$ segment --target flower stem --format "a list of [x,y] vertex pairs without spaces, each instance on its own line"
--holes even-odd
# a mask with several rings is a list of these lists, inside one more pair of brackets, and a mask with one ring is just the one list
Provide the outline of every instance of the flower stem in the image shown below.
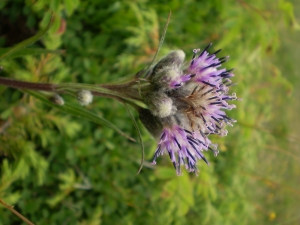
[[0,77],[0,85],[20,89],[26,89],[39,91],[56,92],[58,92],[54,89],[56,89],[56,85],[44,83],[37,83],[21,81],[11,79],[2,77]]
[[90,90],[93,95],[105,97],[115,99],[123,103],[128,103],[131,105],[136,105],[135,101],[141,101],[141,96],[140,98],[138,91],[134,88],[129,87],[135,83],[131,82],[123,84],[100,85],[90,84],[84,84],[70,83],[60,84],[40,83],[30,82],[15,80],[8,78],[0,77],[0,85],[18,89],[23,89],[27,90],[40,91],[50,92],[62,94],[62,93],[69,94],[75,93],[80,90]]

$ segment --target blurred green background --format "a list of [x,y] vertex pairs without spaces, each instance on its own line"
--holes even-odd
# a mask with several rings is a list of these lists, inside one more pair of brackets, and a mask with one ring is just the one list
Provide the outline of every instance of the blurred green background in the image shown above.
[[[141,155],[140,145],[129,141],[108,128],[78,117],[71,116],[50,107],[18,90],[0,86],[0,197],[27,218],[37,224],[78,224],[83,225],[116,224],[263,224],[287,225],[300,224],[300,123],[299,118],[300,80],[298,70],[300,55],[300,27],[297,22],[300,18],[300,2],[296,0],[253,0],[171,1],[145,0],[126,1],[82,0],[37,0],[15,1],[0,0],[0,47],[10,47],[34,35],[48,23],[52,9],[54,13],[54,22],[48,33],[31,47],[67,50],[63,55],[49,54],[35,57],[28,56],[0,61],[3,70],[0,76],[28,81],[60,83],[64,82],[103,83],[135,73],[149,65],[158,47],[160,36],[171,9],[172,14],[164,44],[158,57],[173,49],[183,49],[190,60],[194,48],[204,48],[208,43],[213,42],[212,51],[222,48],[221,56],[230,55],[230,60],[225,65],[226,69],[235,68],[234,82],[239,83],[230,89],[244,100],[237,102],[237,108],[227,113],[239,121],[232,127],[228,127],[228,137],[212,137],[213,141],[219,144],[220,153],[217,158],[210,154],[206,154],[212,165],[198,162],[199,176],[186,173],[178,178],[167,156],[161,157],[155,167],[149,164],[156,147],[156,142],[139,122],[145,146],[146,162],[140,174],[135,176],[139,166]],[[124,106],[112,100],[97,97],[87,109],[109,120],[124,132],[138,140],[138,135]],[[20,219],[0,205],[0,225],[22,224]],[[64,95],[66,102],[77,105],[76,99]]]

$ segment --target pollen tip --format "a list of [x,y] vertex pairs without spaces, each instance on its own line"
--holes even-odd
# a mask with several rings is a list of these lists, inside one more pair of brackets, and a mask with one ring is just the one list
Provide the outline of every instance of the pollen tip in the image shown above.
[[156,161],[152,161],[150,164],[155,165],[158,163]]

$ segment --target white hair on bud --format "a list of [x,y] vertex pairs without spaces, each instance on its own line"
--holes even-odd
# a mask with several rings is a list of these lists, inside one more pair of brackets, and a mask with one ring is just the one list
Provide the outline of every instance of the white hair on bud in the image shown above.
[[172,114],[173,108],[173,103],[172,99],[168,98],[169,99],[164,99],[162,103],[157,109],[157,116],[161,117],[162,118],[166,117]]
[[155,77],[158,72],[167,67],[170,68],[174,68],[179,69],[182,65],[184,61],[185,57],[185,53],[181,50],[176,50],[172,51],[167,55],[164,57],[159,61],[157,63],[153,68],[152,73],[152,77]]
[[181,50],[174,50],[160,60],[157,64],[158,65],[161,67],[167,66],[171,66],[179,68],[181,66],[185,59],[185,53]]
[[153,67],[152,74],[150,78],[151,83],[157,86],[162,91],[169,91],[178,88],[182,86],[182,81],[186,82],[186,81],[190,79],[190,77],[180,77],[183,75],[182,72],[181,68],[185,58],[185,53],[181,50],[174,50],[164,57]]
[[80,104],[80,105],[85,106],[89,104],[93,101],[93,96],[91,92],[92,91],[86,90],[81,90],[79,91],[78,91],[77,95],[77,99]]
[[171,85],[174,83],[180,83],[181,71],[178,69],[177,69],[170,67],[165,67],[159,71],[154,77],[152,80],[153,83],[160,87],[161,90],[164,91],[173,89],[175,88]]
[[153,115],[162,118],[164,118],[174,114],[176,112],[176,108],[173,103],[173,100],[164,93],[160,91],[155,91],[157,92],[153,92],[147,95],[145,100],[148,104],[149,109]]
[[177,64],[179,65],[180,67],[183,62],[184,62],[185,58],[185,54],[183,50],[175,50],[173,51],[174,55],[176,55],[178,63],[179,62],[181,62]]

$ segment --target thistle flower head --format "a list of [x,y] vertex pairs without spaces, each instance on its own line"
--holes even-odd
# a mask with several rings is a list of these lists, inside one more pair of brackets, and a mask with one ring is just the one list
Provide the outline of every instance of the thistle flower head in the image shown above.
[[209,164],[204,155],[204,151],[212,151],[216,157],[218,153],[217,144],[212,144],[209,139],[209,135],[213,135],[227,136],[226,124],[232,126],[232,123],[236,121],[227,116],[224,110],[231,110],[236,106],[227,102],[237,100],[236,93],[228,94],[231,83],[230,79],[233,75],[232,70],[228,70],[220,68],[229,57],[219,58],[215,55],[222,50],[217,51],[209,55],[208,49],[211,45],[210,43],[201,53],[199,49],[193,50],[194,54],[192,59],[187,68],[182,68],[185,55],[181,50],[173,51],[161,60],[152,68],[149,79],[153,89],[146,95],[144,99],[153,118],[151,121],[142,120],[146,127],[150,127],[148,123],[154,121],[151,126],[151,130],[155,130],[156,136],[159,130],[161,131],[157,148],[154,155],[153,164],[155,164],[158,157],[164,154],[168,154],[176,170],[177,174],[181,174],[181,165],[184,165],[188,171],[197,173],[198,170],[196,165],[198,160],[202,160]]

